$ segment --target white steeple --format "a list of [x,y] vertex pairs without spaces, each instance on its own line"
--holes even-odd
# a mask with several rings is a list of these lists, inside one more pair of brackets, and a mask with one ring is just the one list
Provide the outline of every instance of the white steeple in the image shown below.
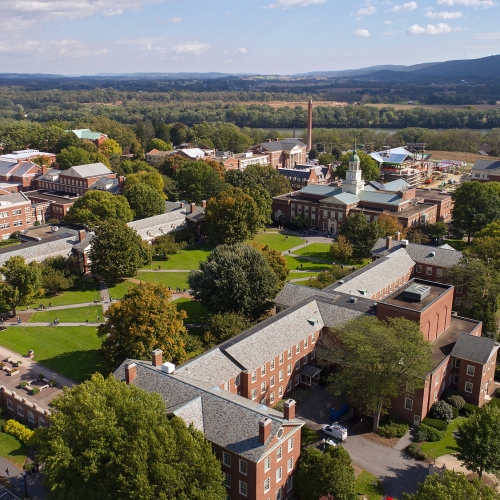
[[360,166],[360,160],[356,153],[356,147],[355,145],[353,153],[349,160],[349,165],[348,169],[346,173],[346,178],[342,184],[342,192],[346,192],[351,193],[355,195],[364,188],[364,183],[362,179],[362,172]]

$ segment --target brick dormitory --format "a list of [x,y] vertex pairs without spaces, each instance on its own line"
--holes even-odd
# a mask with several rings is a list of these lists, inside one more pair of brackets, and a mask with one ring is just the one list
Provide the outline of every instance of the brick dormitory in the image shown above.
[[[444,248],[419,245],[415,248],[403,240],[389,251],[382,251],[380,241],[375,247],[376,260],[323,290],[287,283],[275,300],[277,314],[179,367],[163,361],[159,352],[153,353],[152,362],[126,359],[115,373],[116,377],[146,390],[160,393],[163,397],[169,414],[178,416],[201,430],[212,444],[214,451],[221,462],[229,498],[235,499],[285,499],[293,494],[293,475],[300,452],[300,419],[295,418],[295,404],[289,394],[298,387],[313,387],[318,383],[320,370],[316,365],[316,346],[324,331],[364,315],[380,318],[402,317],[418,322],[423,336],[433,345],[433,370],[426,376],[425,388],[412,391],[402,387],[400,396],[392,401],[391,411],[411,424],[418,425],[447,387],[458,390],[467,402],[482,406],[494,391],[493,379],[498,346],[495,341],[481,337],[482,322],[456,316],[453,310],[454,286],[442,282],[421,279],[422,268],[444,269],[461,257],[461,253]],[[272,408],[280,400],[285,400],[284,414]],[[433,266],[426,266],[426,259],[432,261]]]

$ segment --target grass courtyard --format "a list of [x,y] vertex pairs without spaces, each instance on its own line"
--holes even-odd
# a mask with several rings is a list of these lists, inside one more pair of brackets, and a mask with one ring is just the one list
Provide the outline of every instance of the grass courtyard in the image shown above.
[[74,308],[70,309],[56,310],[57,311],[50,310],[42,312],[37,312],[31,315],[29,322],[38,323],[52,323],[56,317],[62,323],[76,323],[80,322],[84,323],[88,319],[90,324],[96,322],[98,315],[101,321],[103,320],[103,309],[101,305],[96,306],[91,306]]
[[205,261],[213,248],[205,244],[202,248],[199,243],[184,249],[182,252],[169,256],[168,260],[155,259],[150,266],[147,266],[143,269],[152,269],[173,270],[187,270],[198,269],[199,263]]
[[295,251],[293,252],[297,255],[318,259],[328,261],[330,264],[333,260],[330,254],[330,244],[326,243],[313,243]]
[[14,436],[3,431],[3,427],[7,420],[7,418],[0,418],[0,456],[4,458],[22,469],[26,458],[27,451],[27,447]]
[[100,369],[99,350],[103,341],[97,337],[95,325],[89,326],[82,325],[77,327],[65,327],[61,326],[51,327],[22,327],[14,326],[0,332],[0,344],[5,347],[20,354],[26,354],[31,348],[35,353],[35,361],[76,381],[81,382]]
[[464,421],[464,417],[458,417],[450,422],[444,436],[440,441],[434,442],[425,442],[421,444],[422,451],[428,456],[432,458],[437,458],[443,455],[455,453],[457,450],[456,441],[453,433],[457,430],[460,423]]
[[190,288],[187,282],[188,272],[183,273],[181,272],[171,272],[173,273],[165,272],[139,272],[135,279],[142,281],[154,283],[162,283],[170,287],[175,290],[177,288],[186,289]]
[[300,258],[301,257],[296,257],[285,255],[285,259],[287,262],[287,266],[290,271],[298,270],[313,271],[319,272],[323,270],[327,270],[332,266],[326,263],[321,263]]
[[182,310],[186,312],[187,316],[185,320],[186,323],[204,323],[208,320],[209,312],[201,305],[197,301],[182,297],[174,301],[176,305],[178,310]]
[[[263,244],[267,245],[271,248],[278,251],[282,252],[300,245],[306,241],[304,239],[296,236],[290,235],[287,236],[276,232],[274,233],[267,233],[260,233],[256,235],[253,241]],[[251,244],[251,241],[247,242]]]

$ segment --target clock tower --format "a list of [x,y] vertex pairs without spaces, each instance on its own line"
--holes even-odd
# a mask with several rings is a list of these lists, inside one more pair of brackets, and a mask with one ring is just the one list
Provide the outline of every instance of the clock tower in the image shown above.
[[342,184],[342,192],[345,192],[357,195],[359,191],[363,190],[364,186],[364,183],[362,179],[362,172],[360,166],[360,160],[356,153],[355,149],[353,153],[349,160],[349,165],[348,169],[346,173],[346,178]]

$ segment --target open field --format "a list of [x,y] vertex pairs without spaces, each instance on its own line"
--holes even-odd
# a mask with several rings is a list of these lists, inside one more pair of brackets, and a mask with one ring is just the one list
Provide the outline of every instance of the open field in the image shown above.
[[40,303],[44,304],[47,308],[49,301],[53,307],[54,306],[68,305],[72,304],[92,302],[95,300],[100,300],[100,293],[99,282],[90,280],[85,280],[82,288],[79,282],[77,286],[74,290],[66,291],[56,296],[37,300],[36,303],[30,305],[29,308],[37,308]]
[[248,242],[250,244],[254,241],[263,244],[268,245],[272,249],[282,252],[302,244],[306,241],[302,238],[291,235],[285,235],[277,232],[271,233],[260,233],[255,236],[254,240]]
[[153,260],[153,263],[149,266],[147,266],[143,269],[153,269],[174,270],[185,270],[198,269],[199,263],[206,260],[212,249],[212,248],[205,244],[203,248],[199,245],[193,245],[193,246],[185,249],[180,253],[169,256],[168,260]]
[[57,311],[50,310],[42,312],[37,312],[31,315],[29,322],[36,323],[52,323],[56,317],[62,323],[77,323],[79,322],[84,323],[88,319],[90,323],[95,323],[98,315],[101,321],[103,320],[103,309],[101,305],[96,306],[92,306],[68,309],[57,310]]
[[[379,108],[391,107],[397,110],[403,110],[412,109],[418,107],[430,109],[459,109],[464,108],[464,105],[456,105],[438,104],[434,105],[418,104],[389,104],[383,103],[375,104],[369,103],[366,105]],[[497,101],[496,105],[481,104],[479,105],[474,105],[472,106],[481,110],[496,109],[500,109],[500,105]]]
[[36,354],[35,360],[42,365],[52,369],[63,375],[76,381],[81,382],[89,377],[100,368],[100,361],[98,352],[103,341],[97,337],[95,324],[94,326],[65,327],[61,326],[40,328],[32,327],[10,327],[0,333],[0,344],[18,353],[25,353],[32,348]]
[[146,282],[158,283],[162,283],[169,286],[173,289],[180,288],[188,288],[187,278],[189,273],[176,272],[170,273],[164,272],[160,273],[146,272],[139,272],[135,279]]
[[287,266],[291,271],[298,270],[309,270],[318,272],[324,270],[328,270],[332,265],[325,263],[320,263],[297,257],[285,256],[287,262]]
[[384,489],[382,484],[380,480],[373,475],[368,472],[363,470],[356,478],[356,493],[361,496],[362,495],[369,500],[381,500],[384,494]]
[[427,153],[432,154],[431,160],[447,160],[464,161],[468,163],[474,163],[478,160],[491,160],[500,159],[500,158],[491,156],[485,156],[478,154],[466,152],[435,151],[427,151]]
[[330,254],[330,248],[331,244],[325,243],[314,243],[293,252],[296,253],[294,254],[322,260],[329,262],[333,260]]
[[207,321],[209,314],[207,310],[201,305],[196,301],[191,299],[185,298],[180,298],[174,301],[179,311],[181,310],[186,311],[187,317],[184,321],[187,323],[204,323]]
[[[249,101],[240,103],[242,105],[250,105],[254,104],[261,105],[267,105],[275,109],[286,107],[292,107],[290,108],[299,107],[303,109],[308,109],[308,101]],[[313,101],[313,109],[317,107],[337,107],[346,106],[349,104],[347,102],[327,101]],[[233,104],[235,103],[228,102],[224,104]]]

